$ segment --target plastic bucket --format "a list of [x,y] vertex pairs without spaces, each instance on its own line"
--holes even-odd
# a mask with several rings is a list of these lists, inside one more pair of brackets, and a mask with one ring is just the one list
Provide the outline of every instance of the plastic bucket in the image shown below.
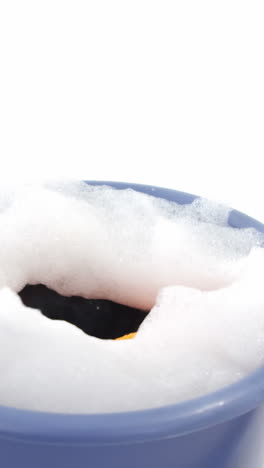
[[[124,413],[89,415],[72,415],[34,412],[5,407],[0,407],[0,467],[7,468],[85,468],[89,467],[106,468],[157,468],[264,468],[264,459],[262,447],[264,412],[262,404],[264,400],[264,368],[260,368],[244,379],[217,392],[186,402],[156,409]],[[129,187],[142,192],[182,203],[190,203],[196,196],[176,191],[149,186],[101,181],[92,184],[108,184],[120,189]],[[254,226],[264,233],[264,225],[235,210],[230,213],[229,224],[235,228]]]

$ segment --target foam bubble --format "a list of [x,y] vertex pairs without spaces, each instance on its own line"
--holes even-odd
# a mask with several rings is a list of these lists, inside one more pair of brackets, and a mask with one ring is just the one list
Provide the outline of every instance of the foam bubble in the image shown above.
[[[240,230],[228,227],[229,208],[199,198],[189,205],[181,205],[130,190],[116,190],[109,187],[92,186],[82,183],[46,183],[41,185],[35,184],[6,189],[2,197],[0,220],[0,337],[1,344],[0,365],[1,377],[0,404],[46,411],[73,412],[106,412],[132,410],[165,405],[207,393],[246,375],[264,361],[264,296],[260,279],[263,275],[264,261],[263,251],[259,246],[263,241],[263,235],[250,228]],[[42,283],[62,294],[113,300],[134,307],[152,310],[140,328],[136,338],[130,341],[118,342],[90,337],[71,324],[46,318],[38,311],[24,306],[16,293],[26,285]]]

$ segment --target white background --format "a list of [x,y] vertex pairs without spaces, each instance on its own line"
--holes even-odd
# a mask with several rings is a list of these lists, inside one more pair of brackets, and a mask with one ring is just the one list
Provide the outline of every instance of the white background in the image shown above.
[[1,0],[0,5],[0,151],[2,180],[13,178],[59,177],[132,181],[171,187],[224,201],[264,221],[262,164],[264,145],[264,68],[263,64],[264,20],[262,1],[144,0],[27,1]]

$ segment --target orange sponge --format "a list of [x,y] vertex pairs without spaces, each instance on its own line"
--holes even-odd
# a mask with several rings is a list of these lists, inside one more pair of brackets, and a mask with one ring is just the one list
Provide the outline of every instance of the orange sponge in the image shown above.
[[117,340],[122,340],[131,339],[135,337],[136,333],[132,333],[128,334],[116,339]]

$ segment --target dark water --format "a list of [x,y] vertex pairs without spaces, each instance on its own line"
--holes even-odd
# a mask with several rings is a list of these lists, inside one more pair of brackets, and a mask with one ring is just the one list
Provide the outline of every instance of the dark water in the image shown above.
[[42,314],[51,319],[58,320],[64,320],[82,329],[86,334],[103,339],[114,339],[129,333],[136,332],[148,313],[148,312],[122,305],[111,301],[105,300],[86,299],[78,296],[67,297],[59,294],[43,285],[27,285],[19,294],[24,304],[27,306],[41,310]]

